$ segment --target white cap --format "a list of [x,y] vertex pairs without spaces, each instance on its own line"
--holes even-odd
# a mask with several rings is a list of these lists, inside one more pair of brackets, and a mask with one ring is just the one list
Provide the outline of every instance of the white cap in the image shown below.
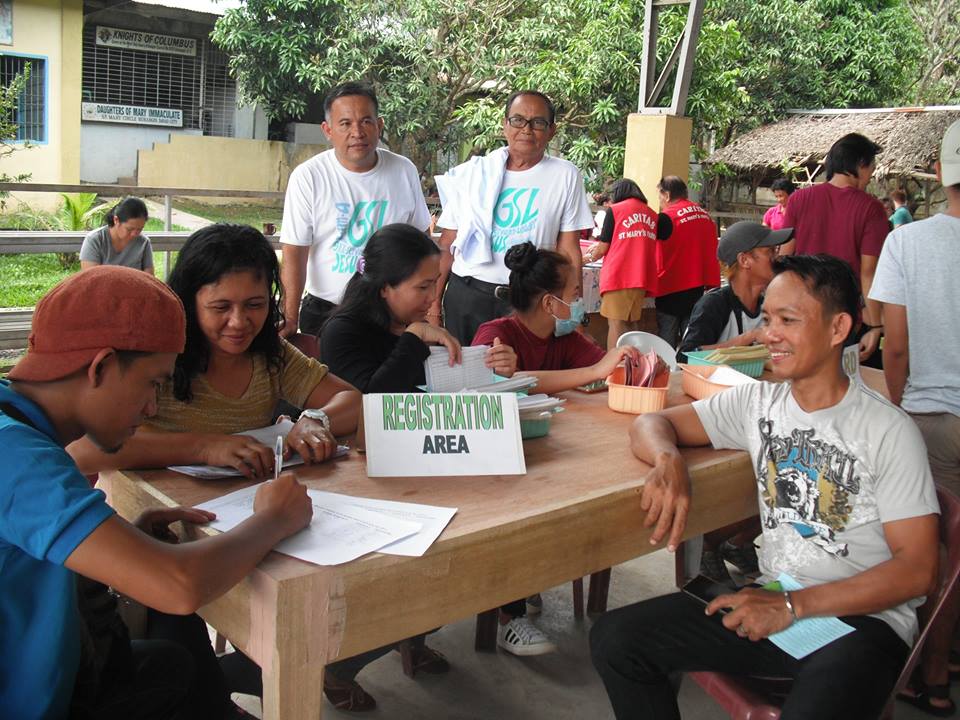
[[940,157],[941,167],[942,183],[944,187],[960,184],[960,120],[956,120],[947,130],[942,141]]

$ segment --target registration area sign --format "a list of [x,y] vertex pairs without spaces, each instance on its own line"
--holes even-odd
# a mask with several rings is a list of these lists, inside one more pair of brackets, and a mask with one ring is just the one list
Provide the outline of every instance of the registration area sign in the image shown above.
[[170,108],[159,108],[102,103],[82,102],[81,120],[91,121],[179,127],[183,126],[183,110]]
[[398,394],[368,394],[363,396],[364,424],[368,477],[398,477],[526,474],[516,395],[512,393],[402,393]]

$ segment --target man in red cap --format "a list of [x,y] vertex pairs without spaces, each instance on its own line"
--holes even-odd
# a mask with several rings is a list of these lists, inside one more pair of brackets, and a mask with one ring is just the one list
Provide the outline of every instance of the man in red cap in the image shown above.
[[[169,376],[185,341],[185,315],[180,301],[168,287],[148,274],[120,267],[98,266],[60,282],[37,306],[27,354],[0,384],[0,441],[5,457],[0,474],[0,704],[5,716],[24,718],[67,716],[80,667],[82,624],[77,607],[75,573],[110,586],[117,591],[166,613],[189,614],[237,584],[279,541],[309,524],[313,509],[305,490],[291,474],[264,485],[256,495],[254,516],[232,531],[184,546],[161,542],[118,517],[79,471],[63,447],[84,435],[107,451],[119,449],[142,421],[156,411],[156,390]],[[194,663],[177,645],[155,641],[133,642],[126,664],[101,668],[106,681],[85,707],[95,717],[159,718],[197,711],[187,703]],[[184,507],[151,512],[136,525],[157,528],[178,520],[205,522],[211,515]],[[127,682],[113,682],[112,674],[125,675]]]

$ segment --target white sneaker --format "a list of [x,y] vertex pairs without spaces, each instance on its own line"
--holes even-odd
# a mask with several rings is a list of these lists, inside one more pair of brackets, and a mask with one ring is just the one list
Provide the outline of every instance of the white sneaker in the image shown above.
[[549,653],[556,650],[556,645],[538,628],[526,617],[516,617],[505,625],[498,625],[497,645],[510,653],[520,656],[531,656]]

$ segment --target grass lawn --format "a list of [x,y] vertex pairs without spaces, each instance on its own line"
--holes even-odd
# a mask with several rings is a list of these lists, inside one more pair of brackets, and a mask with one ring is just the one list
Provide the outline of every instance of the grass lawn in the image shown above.
[[215,221],[249,225],[261,231],[264,223],[274,223],[279,231],[283,213],[282,202],[274,205],[240,204],[218,205],[202,203],[182,198],[174,198],[174,207],[179,210]]
[[55,284],[69,275],[79,270],[79,261],[65,268],[61,267],[57,255],[52,253],[44,254],[0,255],[0,307],[31,307]]

